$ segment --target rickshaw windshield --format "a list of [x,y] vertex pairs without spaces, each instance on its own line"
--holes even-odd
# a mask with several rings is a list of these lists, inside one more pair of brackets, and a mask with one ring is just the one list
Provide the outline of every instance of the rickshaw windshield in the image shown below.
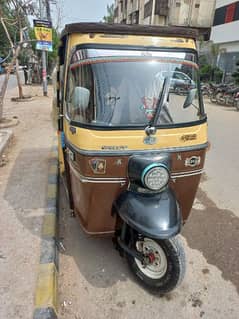
[[[200,120],[201,116],[199,95],[198,92],[198,70],[195,54],[186,52],[177,52],[98,49],[80,49],[74,51],[69,65],[66,95],[67,111],[69,118],[73,121],[84,124],[98,126],[108,126],[125,127],[146,126],[153,117],[160,98],[165,77],[170,78],[170,88],[168,93],[167,100],[161,111],[157,121],[157,126],[166,126],[194,122]],[[188,106],[184,106],[190,91],[194,91],[193,98]]]

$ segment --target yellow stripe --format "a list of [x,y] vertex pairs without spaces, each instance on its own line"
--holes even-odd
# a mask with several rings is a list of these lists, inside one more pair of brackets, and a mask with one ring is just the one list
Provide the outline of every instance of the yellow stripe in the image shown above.
[[57,295],[57,270],[53,262],[48,264],[43,264],[39,265],[39,272],[36,292],[35,301],[35,307],[37,308],[41,308],[52,307],[56,313],[58,308]]
[[57,194],[57,185],[55,184],[48,184],[47,198],[50,199],[55,199]]
[[[157,140],[155,145],[148,145],[143,142],[146,136],[144,130],[122,131],[95,131],[76,127],[76,133],[73,135],[69,129],[69,125],[67,121],[65,121],[65,131],[67,139],[74,145],[80,149],[85,150],[101,150],[104,146],[109,147],[125,147],[124,150],[153,150],[165,148],[182,147],[186,147],[204,144],[207,142],[207,124],[181,128],[169,129],[161,129],[157,130],[156,139]],[[183,137],[194,135],[195,139],[191,140]]]
[[64,164],[63,151],[61,145],[61,138],[59,133],[58,138],[58,158],[59,164],[60,174],[62,174],[63,173],[65,169]]
[[145,46],[162,47],[166,47],[189,48],[194,49],[196,48],[194,39],[188,39],[173,37],[165,37],[151,36],[129,35],[123,35],[125,36],[119,35],[120,36],[114,35],[110,36],[110,35],[105,36],[104,34],[97,34],[93,37],[89,37],[88,34],[71,34],[69,44],[69,49],[78,44],[84,43],[103,44],[126,45],[135,45],[144,47]]
[[52,213],[50,213],[45,215],[43,221],[42,234],[43,238],[44,236],[48,236],[55,237],[56,227],[56,215]]

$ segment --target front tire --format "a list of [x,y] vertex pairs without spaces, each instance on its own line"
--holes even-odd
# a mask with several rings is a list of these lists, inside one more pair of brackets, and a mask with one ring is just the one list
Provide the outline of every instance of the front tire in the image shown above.
[[162,294],[170,292],[180,284],[184,278],[186,266],[185,255],[183,247],[178,237],[176,237],[164,240],[157,240],[146,237],[142,239],[135,239],[133,244],[135,249],[147,256],[149,263],[146,265],[142,263],[137,259],[127,254],[127,258],[130,269],[141,283],[152,291]]

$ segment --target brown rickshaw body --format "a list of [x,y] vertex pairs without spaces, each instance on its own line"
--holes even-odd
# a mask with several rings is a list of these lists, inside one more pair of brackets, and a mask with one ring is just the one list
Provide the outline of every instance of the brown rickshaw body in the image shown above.
[[203,169],[207,144],[207,130],[206,115],[202,116],[200,120],[191,124],[169,127],[158,127],[156,132],[154,145],[145,143],[145,129],[96,129],[74,124],[67,114],[65,100],[67,80],[67,72],[70,61],[71,53],[77,45],[92,45],[99,44],[107,46],[111,45],[120,46],[134,46],[143,49],[147,47],[156,49],[167,48],[196,50],[195,36],[188,31],[176,28],[142,27],[111,26],[105,27],[100,24],[75,24],[67,26],[63,34],[62,39],[65,50],[63,59],[64,63],[60,77],[61,104],[60,113],[64,114],[63,127],[66,148],[65,163],[63,159],[60,134],[59,138],[61,172],[67,171],[69,184],[68,190],[72,195],[74,212],[79,216],[81,224],[85,232],[91,235],[107,235],[115,232],[117,215],[113,210],[113,203],[123,191],[129,188],[128,163],[131,156],[137,154],[156,154],[166,152],[170,154],[171,164],[169,187],[173,190],[180,208],[183,221],[186,221],[190,213],[200,180]]

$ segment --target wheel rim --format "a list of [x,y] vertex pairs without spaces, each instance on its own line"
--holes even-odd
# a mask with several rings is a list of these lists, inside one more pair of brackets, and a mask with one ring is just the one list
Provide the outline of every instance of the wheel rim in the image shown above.
[[167,270],[167,259],[165,253],[161,247],[157,242],[153,240],[145,237],[143,241],[137,241],[136,244],[136,249],[147,257],[148,257],[149,263],[146,265],[144,264],[136,258],[135,257],[135,261],[138,267],[143,274],[152,279],[158,279],[162,278],[165,274]]

